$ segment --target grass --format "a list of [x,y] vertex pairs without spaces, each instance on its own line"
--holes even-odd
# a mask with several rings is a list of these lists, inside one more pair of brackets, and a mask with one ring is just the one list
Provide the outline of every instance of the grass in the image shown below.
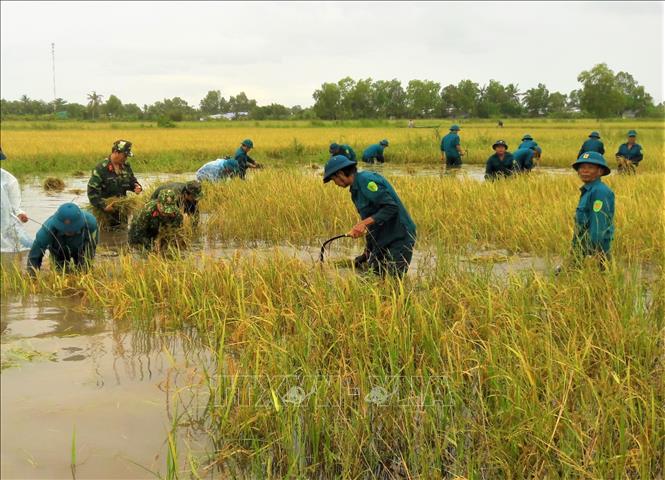
[[[402,164],[440,164],[439,142],[435,128],[404,128],[401,123],[370,122],[361,127],[355,122],[343,123],[321,122],[314,126],[295,126],[273,122],[216,124],[203,128],[195,124],[186,124],[177,129],[136,128],[136,124],[92,124],[65,124],[76,128],[45,130],[19,129],[27,124],[4,122],[0,125],[4,148],[9,157],[6,168],[16,174],[89,172],[95,164],[108,155],[111,143],[118,138],[127,138],[134,143],[133,167],[138,176],[143,172],[192,172],[209,160],[232,154],[244,137],[252,138],[256,147],[252,154],[258,161],[267,165],[306,165],[310,163],[323,163],[328,157],[328,146],[333,141],[351,144],[360,155],[368,145],[387,137],[392,144],[386,151],[388,162]],[[611,163],[620,143],[624,142],[627,128],[636,128],[645,151],[645,160],[640,167],[643,171],[662,171],[664,157],[663,146],[663,122],[641,120],[630,122],[561,121],[513,121],[501,129],[488,122],[463,122],[461,135],[463,147],[469,151],[466,163],[483,164],[492,152],[491,144],[499,138],[505,139],[513,150],[524,133],[531,133],[544,149],[541,165],[569,167],[590,130],[600,130]],[[448,121],[432,121],[442,135],[446,133]]]

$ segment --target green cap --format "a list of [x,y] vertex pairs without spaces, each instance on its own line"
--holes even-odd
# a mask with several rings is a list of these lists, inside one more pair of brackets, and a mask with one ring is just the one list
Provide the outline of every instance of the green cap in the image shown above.
[[244,139],[241,144],[249,148],[253,148],[253,143],[251,139]]
[[601,138],[599,132],[597,131],[592,131],[590,135],[588,136],[591,138]]
[[606,160],[604,158],[600,153],[596,152],[586,152],[581,155],[571,166],[577,171],[580,165],[586,163],[591,164],[598,165],[604,168],[604,172],[602,176],[608,175],[611,171],[607,164]]
[[629,130],[627,136],[629,137],[633,137],[637,136],[637,132],[634,130]]
[[125,153],[128,157],[132,157],[133,153],[131,152],[132,144],[131,142],[124,140],[117,140],[112,147],[112,152]]
[[387,147],[388,145],[389,147],[389,143],[387,139],[383,139],[379,142],[381,146],[382,145]]
[[522,137],[522,141],[533,140],[532,136],[530,134],[526,134]]
[[461,129],[459,125],[455,124],[454,124],[450,127],[450,131],[460,131]]
[[161,212],[168,215],[177,213],[178,209],[176,197],[176,193],[170,189],[165,189],[159,192],[158,199],[157,199],[161,207]]

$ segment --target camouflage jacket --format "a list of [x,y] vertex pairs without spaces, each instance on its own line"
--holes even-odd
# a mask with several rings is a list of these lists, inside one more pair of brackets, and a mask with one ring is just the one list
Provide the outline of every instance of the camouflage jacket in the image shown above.
[[110,159],[108,158],[101,162],[93,169],[91,177],[88,183],[87,190],[88,199],[92,205],[103,210],[105,206],[104,199],[116,196],[126,196],[126,191],[133,191],[138,182],[129,163],[125,162],[123,167],[119,174],[116,174]]
[[157,200],[150,200],[133,218],[128,234],[129,244],[146,248],[151,248],[154,240],[162,227],[178,228],[182,225],[183,219],[182,213],[179,210],[174,217],[165,216],[160,214],[157,208]]

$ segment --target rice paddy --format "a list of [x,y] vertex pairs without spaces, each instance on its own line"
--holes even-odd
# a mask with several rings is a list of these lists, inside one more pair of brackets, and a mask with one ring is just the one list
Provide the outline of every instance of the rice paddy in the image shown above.
[[[147,336],[178,332],[196,339],[197,349],[187,374],[165,406],[170,415],[160,478],[662,478],[665,462],[665,274],[665,256],[663,123],[632,123],[647,154],[636,175],[613,175],[603,178],[616,194],[614,256],[607,272],[591,262],[555,273],[555,265],[567,263],[580,182],[574,174],[552,175],[538,169],[528,175],[490,183],[446,174],[422,176],[386,174],[417,224],[420,256],[403,282],[354,273],[348,260],[363,249],[363,240],[339,240],[323,264],[283,253],[279,246],[316,250],[325,238],[348,231],[358,218],[346,190],[322,183],[318,172],[332,140],[358,145],[389,137],[388,160],[416,170],[439,163],[435,129],[407,129],[388,123],[376,126],[280,125],[273,124],[216,128],[193,126],[168,130],[102,125],[76,130],[24,130],[3,124],[3,148],[10,158],[5,167],[14,173],[89,171],[118,137],[135,142],[134,173],[192,172],[205,161],[233,152],[241,139],[251,137],[256,146],[251,156],[268,167],[248,174],[248,179],[204,185],[199,226],[187,225],[181,248],[141,256],[123,248],[115,257],[98,256],[92,270],[67,275],[44,269],[34,280],[26,276],[20,263],[2,262],[2,299],[73,297],[81,309]],[[527,131],[543,146],[543,166],[569,167],[589,130],[600,130],[609,153],[621,142],[628,124],[585,122],[525,122],[499,129],[488,123],[461,124],[470,163],[483,163],[492,141],[503,137],[511,146]],[[517,254],[539,258],[543,267],[496,273],[495,268]],[[61,461],[81,472],[81,424],[67,433],[72,456]],[[147,201],[151,188],[127,202]],[[216,255],[215,248],[236,250],[233,255]],[[258,246],[275,248],[270,255],[257,253]],[[203,439],[204,448],[181,439]]]

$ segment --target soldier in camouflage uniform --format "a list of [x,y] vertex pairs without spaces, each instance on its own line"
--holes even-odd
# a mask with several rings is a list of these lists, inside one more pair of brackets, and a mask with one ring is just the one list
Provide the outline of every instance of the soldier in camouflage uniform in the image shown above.
[[182,226],[183,218],[177,204],[177,199],[178,195],[173,190],[165,189],[158,194],[157,200],[150,200],[138,213],[134,215],[128,234],[129,244],[136,247],[141,247],[145,249],[152,249],[155,238],[158,236],[161,228],[178,228]]
[[171,182],[161,185],[155,189],[151,196],[151,200],[157,200],[160,192],[167,189],[172,190],[178,194],[177,201],[178,206],[183,210],[184,214],[195,216],[198,215],[198,202],[202,197],[202,190],[201,183],[197,180],[193,180],[188,182]]
[[110,228],[124,227],[127,223],[127,218],[122,218],[119,211],[115,210],[113,206],[106,206],[105,199],[117,196],[126,196],[128,190],[138,194],[143,189],[137,180],[126,158],[133,156],[131,151],[132,143],[125,140],[118,140],[113,144],[110,156],[98,164],[93,171],[87,187],[88,200],[95,209],[95,215],[104,220],[105,227]]

